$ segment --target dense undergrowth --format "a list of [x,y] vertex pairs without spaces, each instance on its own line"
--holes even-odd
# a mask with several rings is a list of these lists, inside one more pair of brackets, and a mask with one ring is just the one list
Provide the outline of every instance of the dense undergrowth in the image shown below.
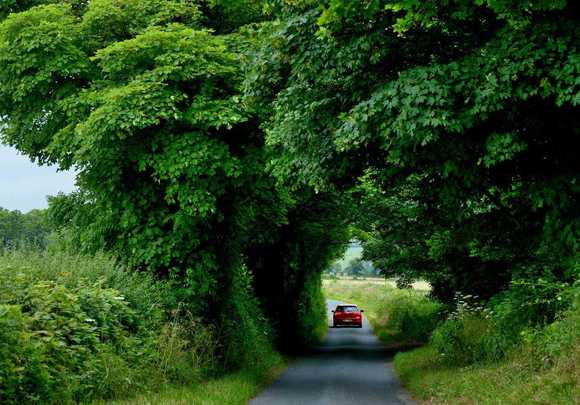
[[[220,331],[193,315],[193,311],[176,300],[168,284],[145,274],[127,271],[105,254],[86,256],[59,251],[51,252],[13,251],[0,254],[0,400],[3,404],[88,402],[99,399],[108,400],[133,396],[140,392],[146,394],[168,386],[197,387],[194,391],[203,392],[198,386],[207,380],[223,375],[227,359],[218,346]],[[240,387],[259,386],[283,361],[273,348],[271,332],[265,319],[259,316],[259,310],[248,289],[239,287],[236,296],[237,313],[246,315],[237,329],[239,335],[228,340],[247,343],[237,350],[245,383]],[[244,390],[238,389],[239,383],[234,377],[229,386],[239,398],[244,398]]]
[[[472,315],[443,324],[436,332],[432,342],[427,346],[408,352],[398,354],[395,358],[395,366],[403,382],[418,398],[436,403],[520,404],[525,403],[552,404],[571,404],[580,402],[580,370],[578,366],[580,359],[580,307],[576,306],[562,313],[555,322],[540,327],[521,330],[518,340],[507,339],[506,343],[490,346],[490,340],[503,338],[508,332],[494,328],[493,321],[478,319]],[[498,356],[498,347],[503,354]]]
[[[457,297],[455,307],[445,307],[427,298],[424,293],[412,290],[397,290],[383,283],[325,280],[326,296],[355,302],[367,309],[367,315],[380,339],[388,344],[426,343],[423,347],[396,354],[395,367],[404,385],[418,398],[432,403],[501,404],[531,403],[548,404],[570,404],[580,402],[580,287],[542,281],[532,284],[514,282],[509,289],[485,305],[477,303],[475,297]],[[429,312],[425,308],[438,309]]]

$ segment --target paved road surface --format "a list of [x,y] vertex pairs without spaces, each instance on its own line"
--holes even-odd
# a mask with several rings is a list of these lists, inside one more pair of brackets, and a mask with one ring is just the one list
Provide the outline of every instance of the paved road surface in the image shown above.
[[[313,348],[313,352],[291,364],[287,371],[262,393],[250,401],[250,405],[351,405],[414,404],[407,392],[401,387],[392,367],[392,353],[384,348],[373,333],[371,328],[365,318],[362,328],[344,328],[330,329],[324,342],[321,346]],[[329,325],[331,322],[331,311],[340,302],[329,300],[327,304],[329,309]]]

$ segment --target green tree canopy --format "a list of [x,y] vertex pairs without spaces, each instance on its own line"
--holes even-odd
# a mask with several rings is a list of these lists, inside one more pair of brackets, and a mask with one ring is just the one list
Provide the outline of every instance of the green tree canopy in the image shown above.
[[290,184],[306,184],[321,190],[334,189],[352,193],[363,203],[353,218],[365,237],[366,258],[374,260],[387,274],[413,278],[423,277],[431,281],[439,298],[450,299],[458,289],[488,297],[504,287],[513,275],[548,272],[571,278],[580,242],[579,163],[575,151],[579,150],[580,58],[579,6],[573,1],[481,1],[475,2],[371,1],[362,3],[334,0],[317,5],[310,2],[278,2],[279,20],[264,28],[264,39],[246,78],[247,97],[265,117],[267,141],[277,153],[271,165],[274,174]]

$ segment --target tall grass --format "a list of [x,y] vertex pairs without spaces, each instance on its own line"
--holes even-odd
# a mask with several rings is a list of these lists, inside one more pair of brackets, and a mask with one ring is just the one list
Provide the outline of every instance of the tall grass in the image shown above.
[[280,366],[259,375],[249,370],[243,370],[214,379],[209,380],[203,384],[195,386],[188,385],[180,386],[165,386],[158,392],[150,394],[142,394],[132,398],[110,402],[100,401],[96,404],[117,405],[246,405],[249,399],[255,396],[267,384],[283,370]]
[[121,292],[127,301],[132,307],[141,313],[148,313],[157,309],[169,309],[177,306],[168,284],[155,279],[147,274],[128,271],[121,266],[109,255],[100,253],[90,256],[83,255],[60,250],[43,251],[31,250],[12,250],[0,253],[0,302],[11,302],[21,297],[28,286],[40,281],[51,281],[70,289],[77,289],[81,286],[88,285],[100,285],[105,288],[111,288]]

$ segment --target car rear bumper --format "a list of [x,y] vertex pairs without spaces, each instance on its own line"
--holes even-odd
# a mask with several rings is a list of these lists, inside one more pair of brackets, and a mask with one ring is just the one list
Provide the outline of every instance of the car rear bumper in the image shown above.
[[362,325],[362,321],[351,321],[351,322],[340,320],[334,320],[333,322],[333,326],[338,327],[343,327],[341,326],[348,327],[361,327]]

